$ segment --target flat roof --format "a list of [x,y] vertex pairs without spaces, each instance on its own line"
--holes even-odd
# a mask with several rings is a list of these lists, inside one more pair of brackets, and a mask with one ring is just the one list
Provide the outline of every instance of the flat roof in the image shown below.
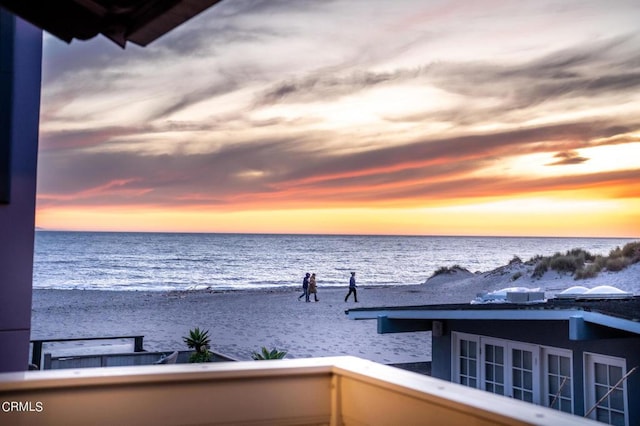
[[573,300],[569,299],[549,299],[545,302],[531,303],[490,303],[468,304],[449,304],[355,308],[344,311],[350,319],[377,319],[381,317],[400,320],[503,320],[507,321],[526,320],[550,320],[569,321],[573,318],[579,318],[588,323],[596,324],[633,333],[640,334],[640,297],[633,296],[626,299]]

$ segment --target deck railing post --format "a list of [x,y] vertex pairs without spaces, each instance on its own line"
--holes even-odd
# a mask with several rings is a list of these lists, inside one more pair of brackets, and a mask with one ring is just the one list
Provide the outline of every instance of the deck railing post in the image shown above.
[[135,336],[134,341],[134,352],[142,352],[144,351],[143,346],[143,340],[144,336]]
[[44,355],[44,360],[43,365],[41,369],[44,370],[52,369],[52,357],[50,353],[48,353]]
[[35,340],[37,341],[33,341],[32,354],[31,363],[39,367],[38,368],[38,369],[42,370],[42,351],[43,341],[39,340]]

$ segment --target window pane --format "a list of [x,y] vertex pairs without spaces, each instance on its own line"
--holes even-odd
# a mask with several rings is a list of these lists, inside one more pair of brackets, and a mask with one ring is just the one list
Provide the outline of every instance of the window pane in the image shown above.
[[520,387],[522,387],[522,378],[520,372],[516,370],[514,370],[513,373],[513,386]]
[[497,346],[496,349],[496,363],[503,364],[504,364],[504,352],[502,347]]
[[469,373],[470,375],[475,377],[477,368],[476,365],[476,361],[473,360],[469,362]]
[[624,411],[624,395],[622,390],[621,389],[617,389],[613,391],[612,391],[609,397],[610,405],[611,408],[616,410],[623,411]]
[[494,374],[494,368],[492,364],[486,364],[485,369],[485,375],[487,379],[492,381],[495,379]]
[[512,354],[513,356],[513,366],[517,368],[521,368],[522,366],[522,351],[514,349]]
[[524,388],[527,389],[533,389],[533,377],[531,372],[526,372],[523,374],[524,378]]
[[596,420],[605,423],[609,423],[609,410],[599,409],[597,407],[596,412]]
[[618,426],[623,426],[625,425],[624,414],[615,412],[611,412],[611,425]]
[[475,388],[477,388],[477,383],[476,379],[470,379],[469,382],[469,386]]
[[490,362],[493,362],[494,358],[494,352],[493,354],[494,346],[490,345],[486,345],[486,360]]
[[597,363],[595,363],[595,379],[596,383],[608,383],[607,376],[607,366],[603,364]]
[[495,391],[494,390],[494,387],[492,383],[488,382],[485,385],[485,390],[491,392]]
[[462,357],[468,357],[468,341],[462,340],[460,342],[460,352]]
[[571,380],[567,379],[564,383],[561,390],[561,396],[567,398],[571,398],[571,391],[572,385]]
[[571,401],[567,399],[561,399],[560,402],[560,410],[564,412],[572,413],[572,410]]
[[469,341],[469,351],[470,357],[475,359],[476,357],[477,350],[476,349],[476,342],[472,341]]
[[504,387],[502,386],[498,386],[498,384],[495,388],[496,391],[494,392],[502,395],[504,395]]
[[[600,385],[596,385],[595,387],[596,401],[597,401],[604,397],[608,391],[608,387]],[[608,403],[607,399],[606,399],[602,401],[600,405],[604,407],[608,407]]]
[[497,366],[496,367],[495,371],[496,373],[496,382],[503,383],[504,383],[504,371],[503,367]]
[[548,365],[549,373],[552,374],[556,375],[559,373],[558,366],[558,359],[559,357],[555,355],[549,355],[548,358]]
[[524,396],[523,401],[529,402],[533,402],[533,393],[531,392],[524,392]]
[[461,376],[460,379],[460,384],[465,385],[465,386],[469,384],[468,383],[467,377],[463,376]]
[[523,399],[522,395],[522,391],[519,389],[514,389],[513,396],[516,399],[522,400]]
[[523,354],[523,364],[524,368],[528,370],[532,370],[533,365],[532,358],[532,353],[528,351],[524,351]]
[[469,374],[468,373],[467,366],[467,361],[464,359],[460,359],[460,374],[465,375]]
[[571,369],[569,357],[559,357],[560,359],[560,373],[565,376],[570,376]]
[[549,394],[550,392],[553,396],[554,395],[558,392],[560,384],[559,379],[558,377],[550,376],[548,378]]
[[617,382],[621,380],[622,376],[622,368],[620,367],[613,366],[609,366],[609,384],[613,387]]

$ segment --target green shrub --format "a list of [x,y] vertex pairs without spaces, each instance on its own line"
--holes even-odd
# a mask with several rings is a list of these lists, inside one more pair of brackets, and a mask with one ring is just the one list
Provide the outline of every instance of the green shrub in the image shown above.
[[253,352],[252,357],[253,360],[268,360],[281,359],[285,357],[287,353],[286,351],[279,351],[275,348],[270,351],[265,347],[261,347],[261,352]]
[[631,259],[633,264],[640,261],[640,241],[638,242],[627,243],[622,249],[622,253],[624,257]]
[[576,271],[575,276],[575,280],[587,279],[596,277],[602,268],[596,263],[588,264],[585,268]]
[[582,263],[588,262],[592,262],[595,258],[595,256],[583,249],[579,248],[575,248],[567,252],[567,256],[572,256],[576,258],[577,259],[582,259]]
[[615,249],[611,250],[608,257],[611,258],[618,258],[623,257],[623,253],[621,248],[620,250],[620,247],[616,247]]
[[535,256],[531,258],[528,262],[536,263],[541,260],[545,259],[545,257],[541,255],[535,255]]
[[205,350],[201,352],[194,352],[190,355],[189,360],[190,363],[202,363],[211,362],[213,355],[209,350]]
[[606,268],[606,263],[608,258],[603,256],[597,256],[594,261],[594,264],[598,267],[600,271]]
[[551,260],[549,266],[551,269],[556,271],[560,273],[569,273],[573,274],[579,267],[579,261],[576,257],[568,255],[560,256],[554,256]]
[[608,271],[615,272],[621,271],[632,263],[630,259],[625,257],[620,256],[620,257],[609,258],[606,263],[606,268]]
[[211,361],[213,354],[209,351],[210,343],[209,330],[201,330],[197,327],[194,329],[189,331],[189,335],[184,337],[183,340],[190,349],[195,349],[195,352],[191,354],[189,361],[191,363],[199,363]]
[[547,258],[541,258],[536,264],[536,265],[532,274],[533,279],[534,278],[540,278],[548,271],[549,265],[549,259]]

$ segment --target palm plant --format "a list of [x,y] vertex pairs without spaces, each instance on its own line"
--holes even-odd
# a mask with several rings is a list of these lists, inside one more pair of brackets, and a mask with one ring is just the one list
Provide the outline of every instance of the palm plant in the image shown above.
[[252,357],[253,360],[268,360],[281,359],[285,357],[288,351],[278,351],[275,347],[273,350],[269,351],[266,347],[262,347],[261,352],[253,352]]
[[194,363],[207,362],[211,361],[212,354],[209,350],[210,344],[209,330],[201,330],[197,327],[194,329],[189,331],[189,335],[182,338],[190,349],[195,349],[195,352],[190,357],[189,362]]

